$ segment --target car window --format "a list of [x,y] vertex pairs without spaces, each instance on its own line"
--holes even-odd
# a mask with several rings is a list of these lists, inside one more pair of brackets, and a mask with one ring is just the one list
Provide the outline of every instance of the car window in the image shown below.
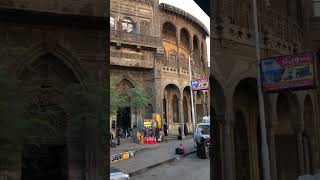
[[204,134],[210,134],[210,126],[208,125],[199,125],[199,131],[201,128],[201,133]]

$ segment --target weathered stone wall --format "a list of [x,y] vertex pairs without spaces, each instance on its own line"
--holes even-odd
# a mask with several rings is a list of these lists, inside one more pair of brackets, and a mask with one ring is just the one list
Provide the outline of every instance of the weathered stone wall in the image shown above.
[[0,7],[2,8],[6,8],[24,10],[29,10],[41,12],[45,12],[61,14],[86,15],[84,16],[106,16],[105,9],[107,6],[106,2],[104,2],[100,0],[81,0],[77,1],[73,0],[45,0],[47,1],[39,0],[2,0],[0,3]]

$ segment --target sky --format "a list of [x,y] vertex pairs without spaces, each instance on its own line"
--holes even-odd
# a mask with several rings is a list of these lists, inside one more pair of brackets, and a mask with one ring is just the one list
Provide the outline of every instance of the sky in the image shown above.
[[[164,3],[172,5],[183,10],[187,12],[195,17],[204,24],[209,32],[210,32],[210,19],[208,15],[192,0],[159,0],[159,3]],[[210,65],[210,40],[209,36],[206,40],[207,46],[207,52],[209,65],[208,66]]]

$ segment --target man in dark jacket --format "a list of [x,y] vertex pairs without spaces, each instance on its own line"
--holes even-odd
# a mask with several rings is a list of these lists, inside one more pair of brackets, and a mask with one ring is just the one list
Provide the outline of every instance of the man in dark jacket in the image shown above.
[[182,132],[181,127],[178,127],[178,133],[179,131],[178,140],[182,140]]
[[187,136],[188,136],[188,130],[187,125],[188,124],[184,123],[184,135]]

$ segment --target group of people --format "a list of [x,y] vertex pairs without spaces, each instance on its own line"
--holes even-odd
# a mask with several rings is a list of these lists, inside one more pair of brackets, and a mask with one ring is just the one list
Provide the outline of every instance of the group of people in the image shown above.
[[[182,140],[182,132],[181,127],[178,127],[178,133],[179,131],[178,140]],[[187,136],[188,134],[188,128],[186,122],[184,125],[184,135]]]
[[[115,138],[114,135],[111,131],[110,136],[111,147],[115,147],[116,145],[120,145],[120,138],[132,138],[134,142],[137,142],[139,138],[140,137],[136,137],[137,133],[137,127],[135,126],[132,128],[124,129],[118,128],[116,129]],[[148,137],[154,136],[155,137],[158,139],[162,139],[162,135],[163,136],[161,133],[162,129],[156,128],[152,128],[148,129],[145,129],[144,132],[145,136]],[[164,136],[168,136],[168,130],[169,128],[167,123],[164,123],[163,128],[163,132]],[[185,122],[184,127],[184,135],[186,136],[189,134],[187,125]],[[178,133],[179,131],[178,139],[181,140],[182,138],[182,132],[181,127],[178,127]]]
[[[168,129],[169,129],[167,124],[165,122],[164,124],[164,135],[167,136],[168,136]],[[189,134],[187,125],[185,122],[184,127],[184,135],[187,136]],[[178,139],[181,140],[182,138],[182,132],[181,127],[178,127],[178,133],[179,131]]]

